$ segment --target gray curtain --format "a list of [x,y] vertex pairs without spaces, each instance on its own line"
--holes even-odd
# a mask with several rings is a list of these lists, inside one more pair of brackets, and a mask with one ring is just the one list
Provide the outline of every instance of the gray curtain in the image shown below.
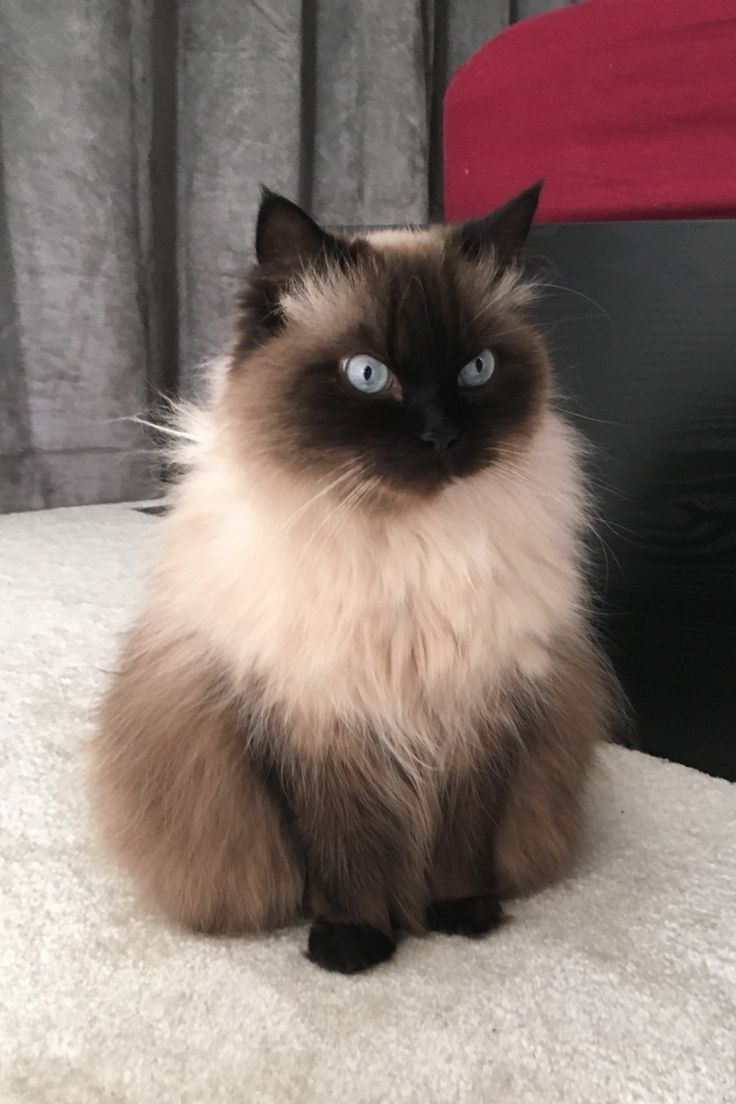
[[326,223],[376,224],[423,220],[441,215],[441,103],[449,76],[464,59],[511,22],[561,4],[554,0],[179,0],[0,0],[0,512],[143,497],[154,488],[155,465],[145,436],[126,416],[146,411],[158,394],[196,391],[198,362],[222,348],[239,273],[247,265],[260,181],[301,201]]

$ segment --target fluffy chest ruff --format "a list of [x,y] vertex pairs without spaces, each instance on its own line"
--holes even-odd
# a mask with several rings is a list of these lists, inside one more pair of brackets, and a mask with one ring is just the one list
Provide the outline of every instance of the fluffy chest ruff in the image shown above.
[[309,489],[269,484],[268,494],[254,485],[258,474],[239,471],[228,459],[224,437],[200,429],[197,456],[168,521],[154,588],[162,621],[202,637],[236,689],[247,693],[257,683],[263,709],[277,710],[299,755],[319,754],[332,739],[369,730],[403,759],[406,754],[443,759],[497,709],[501,715],[516,685],[540,682],[548,675],[556,639],[578,622],[583,596],[579,546],[583,506],[574,435],[555,415],[548,414],[531,447],[473,478],[452,484],[431,501],[380,516],[364,508],[359,489],[341,493],[339,481]]

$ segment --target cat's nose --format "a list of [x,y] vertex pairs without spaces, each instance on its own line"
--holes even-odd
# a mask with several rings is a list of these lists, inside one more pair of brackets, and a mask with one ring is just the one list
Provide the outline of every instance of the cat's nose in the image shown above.
[[417,433],[420,440],[432,445],[438,454],[442,454],[448,451],[459,439],[459,431],[449,418],[439,409],[432,407],[424,412],[421,425]]

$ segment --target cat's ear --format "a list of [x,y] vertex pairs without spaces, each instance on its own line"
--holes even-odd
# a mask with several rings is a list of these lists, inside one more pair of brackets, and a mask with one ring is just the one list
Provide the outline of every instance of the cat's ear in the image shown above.
[[257,259],[260,264],[272,265],[285,271],[308,265],[319,258],[336,253],[338,248],[337,240],[320,226],[297,205],[284,197],[264,187],[257,221],[255,246]]
[[482,218],[469,220],[460,226],[458,233],[461,247],[466,254],[477,260],[492,250],[500,267],[505,267],[519,258],[531,228],[542,188],[542,180],[514,197],[501,207]]

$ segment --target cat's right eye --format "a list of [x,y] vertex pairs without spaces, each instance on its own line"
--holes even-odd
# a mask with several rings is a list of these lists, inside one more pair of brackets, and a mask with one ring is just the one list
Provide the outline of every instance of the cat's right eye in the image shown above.
[[368,394],[374,394],[383,391],[389,386],[392,376],[390,370],[378,360],[365,354],[359,354],[342,360],[342,369],[349,383],[358,390]]
[[458,382],[461,387],[467,388],[478,387],[487,382],[493,374],[495,367],[495,359],[493,353],[489,350],[484,350],[465,365],[460,371],[458,377]]

